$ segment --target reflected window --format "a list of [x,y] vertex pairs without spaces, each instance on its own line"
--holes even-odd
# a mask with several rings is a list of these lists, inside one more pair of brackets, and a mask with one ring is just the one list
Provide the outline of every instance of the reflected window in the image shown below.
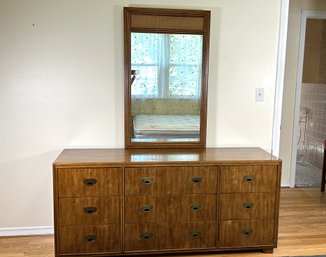
[[202,35],[174,34],[146,33],[131,33],[131,68],[136,75],[131,88],[131,94],[133,98],[153,98],[162,99],[173,98],[196,99],[200,99],[202,72],[202,53],[203,39]]
[[210,21],[210,11],[203,10],[171,9],[124,7],[125,63],[125,148],[156,148],[160,147],[167,148],[204,148],[206,144],[206,139],[208,60]]

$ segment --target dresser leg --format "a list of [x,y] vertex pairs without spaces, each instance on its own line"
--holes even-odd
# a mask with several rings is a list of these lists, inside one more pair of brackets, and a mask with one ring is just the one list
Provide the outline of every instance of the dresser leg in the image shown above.
[[273,253],[273,248],[268,248],[270,249],[262,249],[262,252],[265,254],[269,254]]

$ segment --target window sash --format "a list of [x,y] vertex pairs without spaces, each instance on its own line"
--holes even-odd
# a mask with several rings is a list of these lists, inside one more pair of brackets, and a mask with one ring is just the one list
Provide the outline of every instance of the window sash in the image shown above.
[[[130,58],[134,61],[131,65],[133,70],[140,70],[139,75],[137,75],[132,88],[132,98],[174,98],[197,99],[200,97],[201,83],[201,63],[202,59],[201,52],[197,56],[193,57],[196,63],[181,63],[171,62],[170,49],[174,46],[170,36],[174,35],[164,34],[136,33],[137,37],[133,40],[139,40],[136,45],[140,46],[141,50],[150,54],[137,62],[136,58]],[[178,71],[183,74],[187,70],[192,72],[193,74],[189,81],[192,85],[191,87],[183,84],[187,75],[175,74],[175,76],[171,73]],[[146,46],[152,46],[152,49],[145,50],[141,43],[141,39],[150,41],[143,44]],[[201,44],[202,48],[202,37],[200,43],[197,37],[197,39],[198,42],[191,42],[194,44]],[[142,76],[142,70],[143,71],[147,70],[146,76]]]

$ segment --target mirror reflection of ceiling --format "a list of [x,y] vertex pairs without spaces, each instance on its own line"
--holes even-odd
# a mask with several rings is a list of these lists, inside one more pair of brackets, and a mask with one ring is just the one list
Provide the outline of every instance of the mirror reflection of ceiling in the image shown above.
[[133,118],[133,137],[132,141],[195,141],[199,141],[200,123],[200,101],[202,74],[202,57],[203,35],[179,34],[145,33],[131,33],[131,74],[132,78],[131,93],[131,111]]

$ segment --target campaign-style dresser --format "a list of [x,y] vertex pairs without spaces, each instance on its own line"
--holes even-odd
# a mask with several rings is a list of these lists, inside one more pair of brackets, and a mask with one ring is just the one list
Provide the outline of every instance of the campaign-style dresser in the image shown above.
[[279,201],[281,169],[281,161],[259,148],[208,148],[199,150],[171,149],[136,149],[132,150],[120,149],[64,149],[53,164],[54,198],[55,256],[115,256],[145,254],[213,252],[235,250],[246,250],[259,249],[270,254],[277,245]]

